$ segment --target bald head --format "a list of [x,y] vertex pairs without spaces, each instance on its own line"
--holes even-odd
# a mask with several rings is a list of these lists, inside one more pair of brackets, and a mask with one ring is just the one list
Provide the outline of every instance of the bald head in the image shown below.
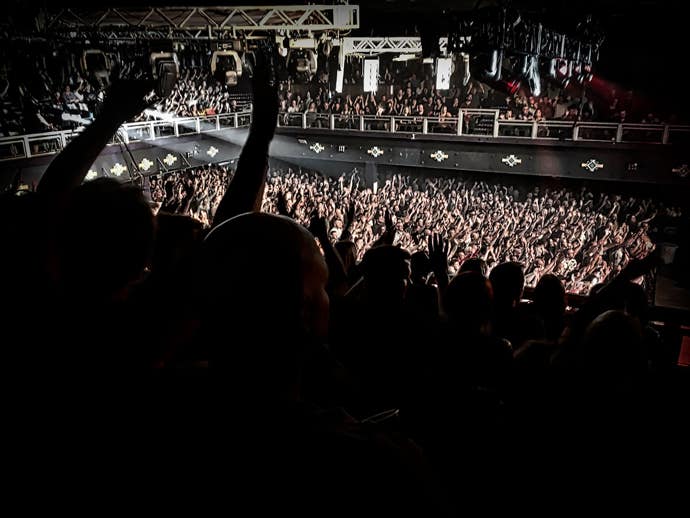
[[323,336],[327,332],[328,298],[325,291],[327,276],[326,266],[313,237],[305,228],[288,218],[261,213],[248,213],[227,220],[212,230],[204,241],[204,257],[206,296],[212,307],[209,317],[214,328],[225,327],[236,337],[247,337],[254,342],[266,343],[279,341],[283,343],[310,340]]
[[243,277],[249,274],[264,278],[268,275],[273,276],[281,274],[297,277],[301,275],[306,264],[321,256],[314,239],[306,229],[289,218],[261,213],[246,213],[230,219],[215,227],[205,239],[204,246],[212,266],[218,266],[221,270],[219,274],[226,276],[241,272]]

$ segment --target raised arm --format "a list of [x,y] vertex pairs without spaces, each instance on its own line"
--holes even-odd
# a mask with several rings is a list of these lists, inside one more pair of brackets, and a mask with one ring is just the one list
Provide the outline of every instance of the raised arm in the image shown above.
[[312,217],[309,229],[315,237],[319,240],[329,272],[329,276],[327,286],[328,293],[332,295],[344,295],[348,289],[346,272],[341,258],[328,236],[328,224],[326,219],[319,217],[316,212]]
[[239,159],[236,172],[225,193],[216,212],[213,223],[213,227],[236,215],[247,212],[260,211],[265,185],[269,147],[274,135],[278,112],[278,89],[275,83],[271,84],[272,60],[275,51],[273,47],[268,48],[257,54],[257,63],[254,70],[253,85],[253,106],[252,121],[247,139]]
[[439,291],[443,293],[449,284],[448,267],[448,256],[449,246],[447,241],[441,235],[434,234],[428,237],[428,245],[430,262],[436,279]]
[[55,157],[41,179],[37,187],[37,192],[53,195],[62,195],[70,192],[82,183],[88,171],[113,135],[123,123],[131,119],[140,113],[146,108],[147,104],[144,98],[153,89],[153,83],[149,81],[135,80],[117,80],[113,84],[107,96],[101,112],[95,120],[80,133],[78,137],[71,141],[67,147]]

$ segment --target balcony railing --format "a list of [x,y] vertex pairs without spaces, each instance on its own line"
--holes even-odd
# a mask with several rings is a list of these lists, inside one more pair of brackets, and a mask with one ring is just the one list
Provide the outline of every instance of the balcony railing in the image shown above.
[[520,138],[534,140],[556,140],[623,143],[672,144],[690,144],[690,126],[681,126],[642,124],[627,124],[584,122],[573,122],[557,120],[541,121],[503,120],[499,118],[499,110],[476,109],[460,110],[459,117],[382,116],[343,114],[325,114],[313,112],[301,113],[280,113],[278,117],[278,127],[308,128],[403,134],[441,134],[453,136]]
[[[166,138],[206,133],[232,128],[240,128],[249,126],[251,122],[251,111],[245,111],[236,113],[202,117],[174,118],[163,120],[129,123],[122,125],[110,143],[115,144],[121,141],[127,143],[156,140]],[[0,138],[0,161],[4,161],[48,155],[59,152],[85,128],[81,127],[76,130],[58,131]]]
[[[345,130],[377,133],[439,135],[444,135],[448,137],[516,138],[528,140],[552,140],[588,142],[631,143],[674,145],[690,145],[690,126],[670,125],[600,123],[590,122],[500,120],[498,110],[470,109],[460,111],[460,117],[378,116],[359,116],[351,114],[295,113],[279,113],[277,127],[331,130]],[[176,118],[123,124],[110,143],[115,144],[121,140],[127,143],[206,133],[232,128],[248,127],[251,122],[251,111],[201,117]],[[12,160],[54,154],[63,149],[84,127],[74,130],[60,131],[0,138],[0,161]]]

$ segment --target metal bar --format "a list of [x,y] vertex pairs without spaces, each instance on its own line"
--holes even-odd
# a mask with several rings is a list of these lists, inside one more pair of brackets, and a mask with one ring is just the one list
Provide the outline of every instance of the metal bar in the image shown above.
[[663,143],[665,145],[669,143],[670,131],[670,126],[665,124],[662,139],[662,145]]
[[198,9],[195,8],[191,9],[188,15],[179,23],[179,27],[181,28],[185,26],[185,25],[194,14],[196,14],[197,10]]
[[428,132],[428,119],[425,117],[424,116],[422,127],[422,132],[423,134],[427,134]]
[[538,135],[538,125],[536,119],[534,122],[533,120],[531,136],[532,139],[536,139]]
[[460,136],[463,134],[463,124],[464,120],[463,111],[459,110],[458,114],[457,135]]
[[499,135],[499,127],[498,118],[499,114],[496,110],[494,114],[493,131],[493,135],[496,139]]
[[618,143],[622,142],[623,136],[623,124],[618,124],[617,128],[616,137],[616,142]]

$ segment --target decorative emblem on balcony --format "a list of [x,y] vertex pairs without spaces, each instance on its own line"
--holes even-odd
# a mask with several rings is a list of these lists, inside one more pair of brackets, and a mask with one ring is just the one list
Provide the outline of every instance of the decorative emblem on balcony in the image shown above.
[[147,171],[155,164],[147,158],[144,158],[139,164],[139,168],[144,171]]
[[438,150],[434,153],[430,154],[430,157],[437,161],[437,162],[441,162],[448,158],[448,155],[443,152],[444,151]]
[[686,178],[690,172],[690,168],[689,168],[688,164],[684,164],[679,167],[672,169],[672,172],[681,178]]
[[164,158],[163,162],[169,167],[170,167],[177,161],[177,157],[170,153]]
[[602,169],[604,168],[604,164],[599,162],[595,159],[590,159],[590,160],[581,164],[582,168],[586,169],[592,173],[596,172],[598,169]]
[[110,169],[111,173],[118,177],[120,177],[123,173],[127,171],[127,167],[122,165],[118,162]]
[[97,172],[91,169],[87,172],[85,179],[86,181],[90,181],[95,179],[98,175]]
[[513,154],[512,154],[508,156],[507,156],[502,159],[502,162],[512,168],[522,163],[522,159],[521,159]]
[[376,146],[375,146],[370,149],[366,152],[376,158],[384,154],[384,150],[381,149]]
[[318,154],[324,150],[326,148],[319,143],[317,141],[314,145],[310,146],[310,149],[316,153],[317,154]]
[[213,158],[217,155],[219,151],[215,146],[212,146],[208,149],[207,154]]

